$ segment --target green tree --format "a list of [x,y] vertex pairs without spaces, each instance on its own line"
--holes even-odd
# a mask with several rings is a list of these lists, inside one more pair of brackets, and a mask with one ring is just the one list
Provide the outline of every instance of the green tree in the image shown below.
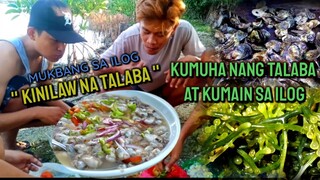
[[7,5],[9,8],[6,12],[6,14],[14,14],[16,15],[12,17],[12,20],[18,17],[21,13],[25,13],[29,14],[31,10],[32,5],[38,0],[17,0],[14,2],[10,3]]
[[132,17],[135,16],[135,0],[110,0],[107,4],[107,9],[109,9],[112,14],[116,14],[119,13],[127,15],[128,17]]

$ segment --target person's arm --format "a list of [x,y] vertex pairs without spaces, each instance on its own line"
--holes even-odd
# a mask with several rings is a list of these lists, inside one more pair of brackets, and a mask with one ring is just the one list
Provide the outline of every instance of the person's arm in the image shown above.
[[[195,77],[189,78],[191,77],[183,78],[171,78],[170,73],[170,69],[166,71],[165,70],[166,82],[166,83],[170,83],[170,87],[173,88],[178,88],[181,84],[183,87],[190,86],[201,86],[205,84],[205,82],[199,78]],[[187,55],[179,59],[178,62],[197,62],[202,60],[199,57],[191,55]],[[201,83],[202,82],[204,83]]]
[[204,123],[203,118],[204,117],[206,117],[206,109],[207,109],[203,104],[203,102],[198,102],[196,106],[190,115],[187,120],[184,124],[181,130],[180,136],[180,140],[185,141],[185,139],[189,136],[200,126]]
[[[28,123],[33,120],[33,119],[38,117],[37,113],[36,108],[32,108],[28,109],[20,110],[14,112],[8,113],[10,112],[4,112],[0,113],[0,132],[6,131],[12,129],[22,126],[24,124]],[[8,81],[4,79],[7,79],[6,75],[1,76],[1,70],[2,68],[0,66],[0,95],[2,95],[2,97],[0,97],[0,105],[2,102],[2,100],[6,91],[7,82]],[[17,101],[20,102],[22,105],[22,101],[16,100],[17,103]],[[21,97],[16,97],[19,98]]]
[[[23,105],[21,96],[15,98],[11,98],[10,103],[14,103],[11,106],[17,109],[13,110],[3,110],[0,114],[0,132],[10,130],[15,128],[20,127],[25,124],[26,124],[35,119],[40,119],[46,123],[51,124],[55,123],[55,119],[58,114],[59,116],[59,109],[49,109],[40,107],[36,107],[25,109]],[[11,78],[20,73],[20,66],[16,66],[19,60],[14,48],[8,48],[7,44],[0,43],[0,51],[2,56],[0,56],[0,103],[1,105],[4,98],[8,82]],[[46,111],[50,111],[49,113]]]
[[2,138],[0,135],[0,166],[1,168],[0,173],[0,177],[33,177],[31,176],[25,172],[19,169],[8,162],[5,161],[5,152],[3,143]]
[[9,163],[13,165],[19,169],[26,172],[32,171],[36,171],[39,169],[37,168],[42,166],[42,163],[36,158],[30,154],[26,153],[22,151],[16,150],[5,150],[5,155],[4,160]]
[[46,104],[50,106],[52,106],[61,107],[66,113],[71,107],[70,106],[61,100],[57,100],[53,101],[48,101]]
[[[49,106],[53,106],[60,107],[65,111],[67,112],[71,107],[67,104],[61,100],[53,100],[55,101],[50,101],[44,102]],[[45,80],[47,81],[42,81],[38,82],[38,86],[48,85],[52,84],[52,80]],[[50,62],[48,62],[48,70],[51,70],[53,67],[54,63]]]
[[0,177],[34,177],[25,172],[19,169],[7,162],[1,159],[0,160],[0,166],[1,168],[0,173]]
[[32,107],[12,112],[4,112],[0,113],[0,132],[6,131],[17,128],[23,127],[27,127],[29,123],[30,123],[35,120],[39,120],[45,125],[55,125],[60,119],[64,114],[66,111],[59,107],[48,107],[34,106],[36,107]]
[[[191,113],[187,120],[184,124],[181,130],[181,132],[179,136],[178,142],[175,147],[171,152],[170,155],[170,159],[168,163],[166,165],[166,169],[169,170],[172,166],[179,158],[183,148],[184,142],[195,130],[201,126],[204,122],[201,117],[206,117],[206,111],[207,107],[205,105],[201,100],[201,94],[198,96],[200,97],[200,101],[199,101],[194,109]],[[215,56],[218,53],[213,49],[207,49],[202,53],[201,58],[201,62],[220,62],[220,59]],[[206,83],[210,85],[211,79],[211,78],[207,78]],[[159,168],[162,168],[162,165],[158,165]]]
[[202,117],[206,116],[206,109],[202,102],[198,102],[196,106],[192,112],[191,113],[187,120],[184,124],[181,130],[178,141],[176,145],[170,154],[170,159],[168,163],[166,165],[166,170],[169,170],[172,166],[179,158],[182,151],[185,140],[199,127],[204,123]]

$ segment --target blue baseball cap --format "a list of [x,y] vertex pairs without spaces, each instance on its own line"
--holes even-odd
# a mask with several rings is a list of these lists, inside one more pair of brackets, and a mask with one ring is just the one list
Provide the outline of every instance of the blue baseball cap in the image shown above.
[[29,25],[27,26],[33,27],[40,30],[44,30],[54,38],[59,41],[65,43],[71,43],[86,42],[86,40],[73,29],[72,16],[71,10],[69,8],[66,4],[59,0],[38,0],[32,7],[30,15]]

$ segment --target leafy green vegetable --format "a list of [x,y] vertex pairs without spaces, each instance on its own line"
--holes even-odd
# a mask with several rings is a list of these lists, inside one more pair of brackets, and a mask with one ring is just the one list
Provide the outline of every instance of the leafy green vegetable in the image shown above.
[[233,177],[238,178],[242,177],[251,178],[263,177],[274,178],[302,179],[311,175],[320,175],[320,162],[319,164],[320,150],[320,89],[307,89],[307,98],[305,102],[283,103],[278,102],[258,103],[230,103],[228,102],[211,104],[207,109],[206,113],[208,117],[207,121],[198,129],[193,134],[199,144],[202,148],[197,149],[194,157],[183,161],[182,166],[187,170],[193,163],[200,163],[206,165],[214,169],[217,178],[228,177]]
[[96,115],[97,116],[95,116],[91,118],[88,119],[94,124],[100,124],[101,120],[101,118],[100,117]]
[[107,105],[110,105],[116,101],[116,99],[111,97],[110,98],[102,100],[101,102]]
[[123,113],[125,112],[120,111],[116,103],[114,103],[111,109],[112,112],[111,115],[112,118],[117,118],[122,119],[125,114]]
[[110,145],[106,143],[105,142],[103,138],[100,138],[99,141],[102,151],[106,154],[110,154],[111,152]]
[[85,120],[90,114],[89,112],[85,111],[82,111],[75,113],[74,116],[81,120]]
[[68,119],[72,119],[70,118],[72,117],[70,113],[65,113],[63,117]]
[[86,128],[80,131],[81,135],[84,135],[92,133],[96,131],[94,125],[92,124],[90,124],[86,126]]
[[128,104],[127,103],[127,107],[132,111],[130,112],[134,112],[136,109],[136,104],[132,103]]

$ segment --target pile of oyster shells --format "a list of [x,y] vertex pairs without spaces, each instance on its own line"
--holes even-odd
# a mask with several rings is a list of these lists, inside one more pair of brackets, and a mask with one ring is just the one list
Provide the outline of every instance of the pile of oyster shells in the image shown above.
[[[234,12],[222,7],[215,11],[213,16],[212,27],[216,44],[215,48],[217,59],[224,61],[261,61],[265,62],[274,61],[282,62],[309,61],[314,61],[319,68],[320,46],[320,33],[315,30],[320,24],[319,18],[312,10],[305,8],[293,8],[289,9],[279,8],[272,8],[265,5],[259,8],[253,9],[251,12],[255,20],[251,22],[246,21]],[[279,78],[275,79],[267,78],[244,78],[236,80],[240,83],[249,85],[260,84],[271,84],[275,86],[282,85],[305,85],[310,87],[319,86],[318,78]],[[214,84],[221,85],[228,85],[229,78],[220,78]],[[318,67],[318,72],[320,72]]]

